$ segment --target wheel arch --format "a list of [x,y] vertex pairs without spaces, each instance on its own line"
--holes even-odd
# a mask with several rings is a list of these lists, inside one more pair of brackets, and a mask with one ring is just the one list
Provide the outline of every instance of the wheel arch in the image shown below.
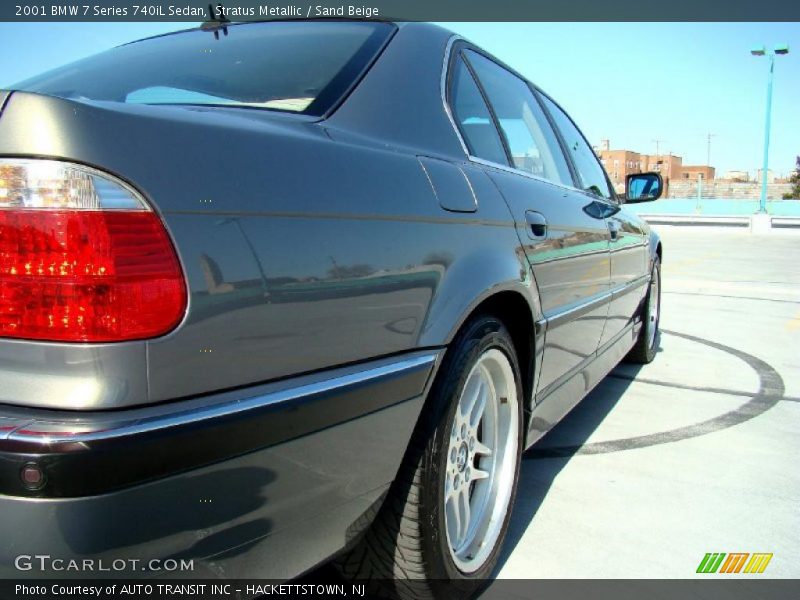
[[[526,417],[532,407],[533,390],[535,389],[535,376],[541,357],[544,329],[537,318],[538,302],[531,301],[531,290],[518,283],[497,286],[476,298],[463,312],[451,327],[445,341],[448,346],[464,327],[475,318],[482,315],[494,316],[502,322],[510,334],[518,360],[523,391],[523,405]],[[445,354],[450,350],[446,347]]]
[[531,408],[530,403],[533,396],[534,382],[536,349],[538,345],[536,337],[537,325],[530,305],[523,294],[515,290],[508,289],[494,293],[480,301],[463,321],[462,326],[473,318],[483,314],[495,316],[504,324],[510,335],[516,352],[522,381],[523,393],[523,404],[526,414]]
[[663,257],[662,242],[660,237],[656,231],[651,228],[649,232],[649,267],[650,269],[656,255],[663,264]]

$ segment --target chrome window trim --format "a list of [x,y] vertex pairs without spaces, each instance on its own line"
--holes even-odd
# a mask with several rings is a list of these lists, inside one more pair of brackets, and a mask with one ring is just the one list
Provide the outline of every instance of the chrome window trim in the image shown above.
[[[578,132],[586,145],[594,156],[596,161],[602,172],[609,190],[613,196],[609,197],[599,197],[588,193],[584,187],[581,191],[593,197],[600,199],[613,206],[621,206],[616,191],[604,166],[588,139],[571,116],[567,112],[556,100],[532,83],[530,85],[535,89],[535,93],[543,99],[549,100],[566,118]],[[564,135],[558,128],[552,115],[552,111],[541,102],[543,109],[549,114],[552,119],[552,126],[558,131],[559,137],[563,139]],[[573,166],[578,179],[582,181],[582,176],[578,170],[576,162],[570,155],[569,161]]]
[[472,158],[464,139],[460,131],[457,126],[450,107],[447,101],[447,79],[452,52],[453,45],[459,41],[466,41],[466,39],[458,35],[453,35],[448,41],[445,50],[440,81],[440,95],[444,109],[460,143],[462,149],[467,157]]
[[[550,180],[516,168],[509,165],[505,165],[477,157],[470,154],[468,147],[456,123],[447,99],[447,80],[453,47],[459,41],[470,43],[467,39],[462,36],[455,34],[448,41],[445,50],[440,81],[440,95],[445,112],[459,141],[466,158],[469,162],[519,175],[569,191],[580,193],[591,199],[607,202],[612,205],[612,200],[596,196],[574,186]],[[515,73],[508,71],[519,78],[528,85],[533,85],[526,79]],[[558,151],[564,153],[559,146]],[[569,162],[570,158],[564,157]]]
[[77,431],[65,433],[48,431],[48,426],[58,425],[58,421],[39,421],[43,427],[42,431],[36,431],[37,420],[26,420],[8,434],[4,439],[23,442],[31,442],[45,446],[54,444],[104,441],[167,430],[172,428],[204,422],[299,399],[350,387],[424,367],[432,367],[440,354],[439,350],[424,352],[402,357],[392,362],[319,381],[264,393],[250,398],[229,400],[219,403],[146,418],[135,418],[115,423],[103,430]]
[[[522,170],[509,166],[497,163],[477,157],[468,154],[468,158],[471,162],[502,171],[523,176],[527,178],[547,184],[569,191],[576,191],[588,196],[585,192],[571,186],[544,178]],[[597,198],[593,196],[589,196],[594,199],[602,200],[602,198]]]

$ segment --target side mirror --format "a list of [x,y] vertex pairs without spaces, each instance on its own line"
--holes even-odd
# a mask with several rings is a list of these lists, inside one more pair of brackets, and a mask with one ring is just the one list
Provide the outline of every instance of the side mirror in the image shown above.
[[625,187],[625,203],[637,203],[653,201],[659,198],[663,192],[663,181],[660,174],[652,172],[642,173],[630,174],[626,176]]

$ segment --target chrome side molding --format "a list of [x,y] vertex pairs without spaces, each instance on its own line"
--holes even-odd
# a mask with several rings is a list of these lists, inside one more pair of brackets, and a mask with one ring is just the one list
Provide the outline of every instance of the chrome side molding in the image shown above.
[[325,379],[292,386],[282,382],[283,388],[251,397],[230,399],[211,404],[197,405],[192,408],[148,416],[114,420],[112,415],[108,415],[102,420],[90,421],[80,414],[73,422],[67,419],[37,420],[28,421],[12,430],[4,439],[46,446],[54,444],[100,442],[156,432],[178,427],[200,424],[217,419],[222,419],[263,408],[364,385],[426,369],[431,371],[440,354],[440,350],[431,350],[371,362],[375,366],[361,365],[333,370],[346,373]]

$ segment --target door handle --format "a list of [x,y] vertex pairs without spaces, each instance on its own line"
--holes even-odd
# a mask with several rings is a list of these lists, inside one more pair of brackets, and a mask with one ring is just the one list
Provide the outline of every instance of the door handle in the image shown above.
[[610,235],[611,241],[617,241],[619,237],[619,231],[620,231],[618,223],[614,221],[608,221],[607,223]]
[[547,222],[545,217],[541,213],[534,211],[526,211],[525,218],[528,226],[527,230],[528,234],[531,239],[540,240],[546,238],[547,234]]

